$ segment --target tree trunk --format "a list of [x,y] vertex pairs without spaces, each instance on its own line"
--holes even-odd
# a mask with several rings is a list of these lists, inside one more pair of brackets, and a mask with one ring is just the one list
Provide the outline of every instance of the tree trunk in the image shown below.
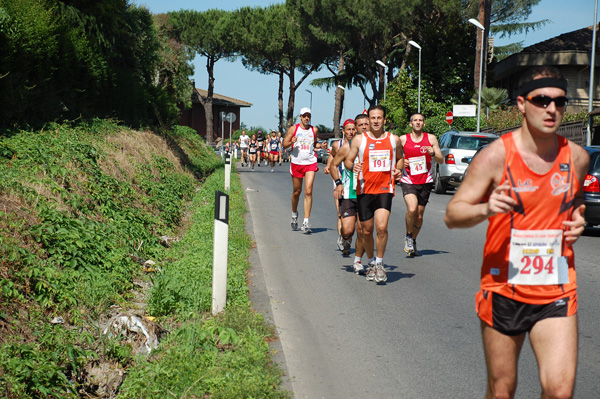
[[284,82],[284,73],[280,71],[279,74],[278,100],[278,128],[284,137],[287,131],[284,124],[285,123],[284,118],[283,106]]
[[477,28],[476,61],[474,71],[474,89],[477,91],[479,87],[480,59],[482,53],[481,49],[482,41],[482,34],[483,36],[483,53],[482,76],[482,88],[487,86],[486,78],[487,64],[488,42],[490,23],[491,0],[479,0],[479,5],[478,20],[485,29],[482,33],[481,29]]
[[288,70],[289,72],[288,79],[289,77],[289,93],[287,113],[286,130],[294,124],[295,119],[294,112],[295,92],[296,88],[295,81],[295,64],[293,61]]
[[[333,121],[333,127],[334,137],[338,138],[341,137],[340,125],[344,103],[344,90],[339,88],[336,83],[335,100],[334,114]],[[344,69],[344,57],[343,52],[344,51],[340,50],[338,68],[338,76]]]
[[214,132],[213,102],[214,86],[214,64],[215,62],[214,57],[207,57],[207,61],[208,83],[207,98],[205,102],[202,102],[205,111],[206,121],[206,138],[207,144],[212,145],[215,139]]

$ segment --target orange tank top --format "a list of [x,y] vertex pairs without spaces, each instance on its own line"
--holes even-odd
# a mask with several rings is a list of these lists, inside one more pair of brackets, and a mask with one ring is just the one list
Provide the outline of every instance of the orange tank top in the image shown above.
[[499,214],[489,218],[481,275],[481,289],[491,291],[524,303],[537,304],[545,304],[574,294],[577,288],[573,249],[565,244],[563,235],[565,228],[562,222],[571,219],[574,198],[580,187],[576,174],[571,152],[568,142],[564,137],[558,136],[559,149],[557,157],[550,171],[542,175],[535,173],[526,165],[516,147],[511,133],[501,136],[506,152],[504,171],[500,184],[508,182],[511,188],[508,194],[519,203],[511,213]]
[[363,135],[359,150],[358,157],[363,164],[362,171],[359,175],[359,183],[357,187],[357,194],[376,194],[389,193],[394,194],[394,190],[395,186],[392,172],[395,166],[396,158],[396,144],[391,133],[386,132],[378,139],[372,138],[368,132]]

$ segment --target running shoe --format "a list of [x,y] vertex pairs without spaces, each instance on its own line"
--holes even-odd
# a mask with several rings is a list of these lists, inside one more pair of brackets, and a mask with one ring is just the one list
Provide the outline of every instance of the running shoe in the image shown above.
[[342,251],[343,249],[343,239],[341,235],[339,235],[337,241],[337,245],[339,250]]
[[375,281],[378,283],[387,281],[387,276],[384,268],[383,263],[380,262],[375,265]]
[[406,236],[405,239],[405,243],[404,250],[407,254],[412,255],[414,252],[414,242],[412,237],[408,236]]
[[311,234],[312,232],[312,230],[310,224],[308,222],[304,222],[301,228],[302,232],[305,234]]
[[371,281],[375,280],[376,274],[375,270],[375,266],[374,262],[370,262],[368,265],[366,273],[366,280]]
[[364,266],[362,265],[361,261],[355,261],[353,265],[354,273],[358,275],[364,274],[365,272]]
[[272,167],[270,171],[272,174],[274,171]]
[[292,231],[294,231],[298,230],[298,220],[297,216],[292,216],[291,223],[291,227]]
[[413,240],[413,251],[412,256],[419,256],[417,249],[417,245],[416,240]]
[[349,240],[343,240],[343,244],[342,253],[344,256],[348,256],[350,253],[351,243],[351,239],[347,239]]

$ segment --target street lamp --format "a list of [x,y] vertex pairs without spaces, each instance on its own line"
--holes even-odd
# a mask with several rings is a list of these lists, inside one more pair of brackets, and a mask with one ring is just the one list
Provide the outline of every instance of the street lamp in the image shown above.
[[478,103],[477,116],[477,133],[481,132],[480,131],[480,124],[481,102],[482,76],[483,69],[483,58],[484,38],[484,34],[485,28],[480,22],[473,18],[468,20],[468,22],[474,25],[481,30],[481,42],[480,55],[479,78]]
[[596,0],[595,3],[594,19],[592,43],[592,47],[590,67],[589,91],[588,106],[588,121],[586,135],[586,145],[589,146],[591,145],[591,138],[592,116],[589,114],[593,111],[594,88],[594,80],[596,40],[597,25],[598,5],[598,0]]
[[388,66],[380,60],[377,60],[376,63],[382,67],[384,68],[384,100],[385,102],[386,94],[386,90],[387,86],[386,81],[387,77],[387,73]]
[[408,42],[408,44],[418,49],[419,51],[419,68],[418,87],[418,113],[420,113],[420,107],[421,87],[421,46],[419,45],[415,42],[411,40],[411,41]]
[[309,94],[310,92],[310,107],[312,113],[312,92],[310,90],[306,89],[304,90],[307,91]]

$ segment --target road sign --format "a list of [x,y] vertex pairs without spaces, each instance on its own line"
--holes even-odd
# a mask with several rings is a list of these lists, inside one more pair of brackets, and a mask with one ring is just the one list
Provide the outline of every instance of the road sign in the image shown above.
[[453,113],[450,111],[448,111],[446,115],[446,121],[449,125],[450,124],[453,122]]
[[226,114],[226,116],[225,120],[226,120],[230,123],[231,123],[235,122],[237,118],[235,114],[232,112],[230,112]]
[[466,105],[454,104],[452,112],[453,112],[453,116],[462,117],[475,117],[476,115],[476,105],[474,104],[470,104]]
[[222,112],[219,113],[219,119],[222,121],[226,120],[227,116],[227,113],[222,111]]

